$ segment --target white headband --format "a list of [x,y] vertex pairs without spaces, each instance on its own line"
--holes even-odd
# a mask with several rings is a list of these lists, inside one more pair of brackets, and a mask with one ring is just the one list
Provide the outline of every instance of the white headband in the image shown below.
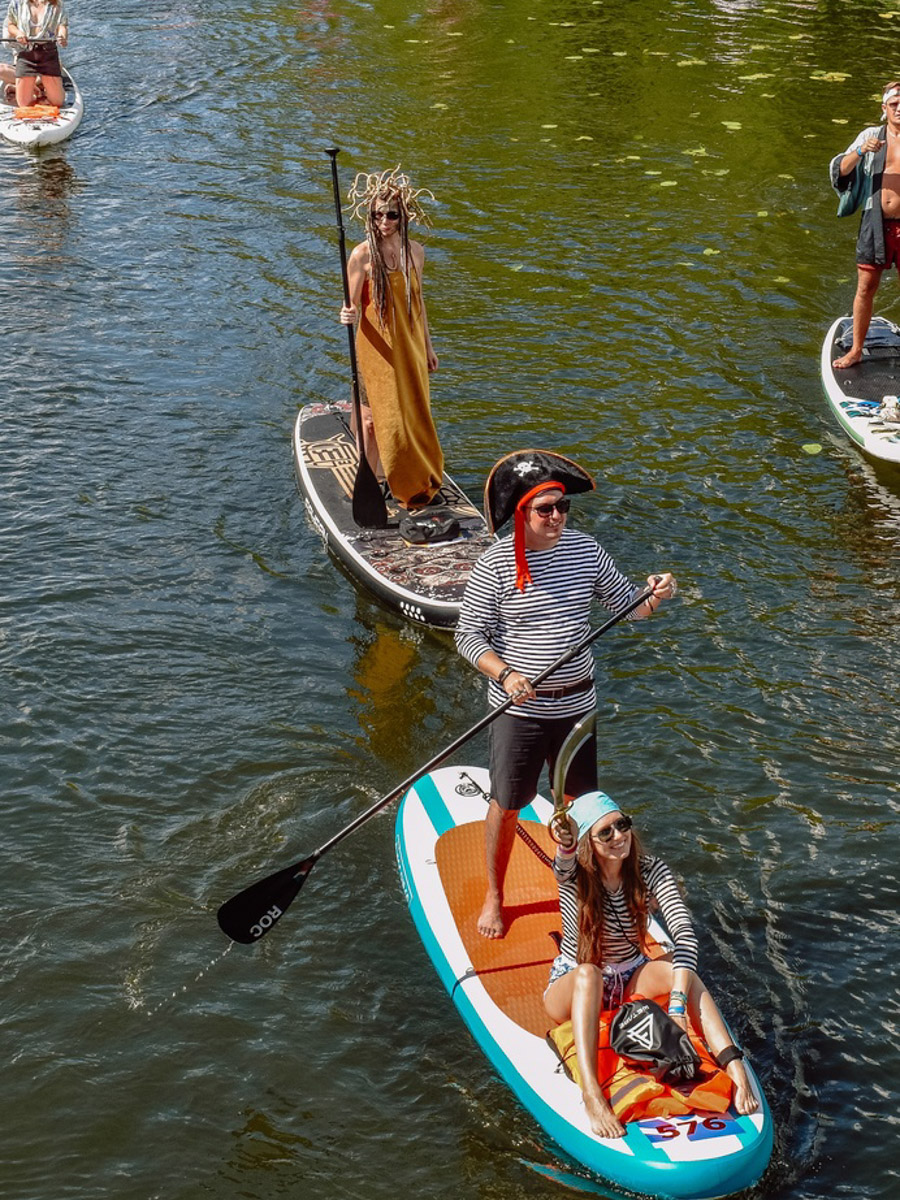
[[889,99],[900,95],[900,88],[894,87],[884,93],[882,99],[882,104],[886,104]]

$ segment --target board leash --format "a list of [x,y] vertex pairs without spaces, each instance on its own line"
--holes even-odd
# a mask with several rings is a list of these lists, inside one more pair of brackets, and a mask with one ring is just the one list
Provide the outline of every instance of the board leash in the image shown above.
[[[553,861],[547,853],[523,826],[517,822],[516,827],[516,833],[534,854],[548,867],[552,869]],[[493,797],[465,771],[460,771],[460,777],[467,780],[480,794],[488,805]]]

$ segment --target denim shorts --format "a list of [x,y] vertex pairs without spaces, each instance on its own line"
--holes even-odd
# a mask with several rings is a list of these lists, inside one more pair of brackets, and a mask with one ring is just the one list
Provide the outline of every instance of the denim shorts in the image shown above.
[[[643,955],[639,955],[623,963],[607,964],[603,969],[603,994],[602,1009],[610,1009],[617,1007],[623,1002],[625,988],[634,974],[648,959]],[[560,954],[553,960],[547,987],[574,969],[578,964],[566,955]]]

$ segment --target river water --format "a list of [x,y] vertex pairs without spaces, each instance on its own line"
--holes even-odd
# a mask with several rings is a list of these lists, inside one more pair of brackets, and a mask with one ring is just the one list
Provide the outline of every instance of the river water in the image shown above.
[[[482,692],[446,635],[411,627],[353,589],[306,524],[292,474],[289,434],[299,404],[346,393],[347,373],[326,146],[339,144],[342,175],[401,163],[436,194],[425,284],[440,368],[432,399],[452,472],[475,496],[498,455],[527,444],[560,448],[597,474],[597,494],[578,503],[577,519],[637,578],[672,568],[683,588],[663,615],[601,639],[601,780],[638,815],[648,843],[682,873],[703,946],[702,967],[759,1070],[778,1125],[772,1165],[752,1196],[796,1200],[897,1195],[897,813],[900,476],[866,464],[829,423],[816,362],[824,330],[852,299],[855,221],[837,222],[824,168],[877,113],[900,19],[892,4],[664,2],[650,10],[615,0],[436,0],[423,4],[313,0],[301,7],[73,2],[70,64],[86,95],[85,122],[70,144],[32,156],[0,149],[0,255],[7,296],[0,627],[4,785],[2,999],[4,1094],[0,1192],[11,1200],[357,1198],[513,1200],[562,1194],[527,1165],[556,1161],[553,1148],[483,1060],[430,967],[403,903],[392,852],[392,813],[368,823],[324,860],[276,931],[256,947],[229,949],[214,920],[218,904],[250,881],[309,853],[481,716]],[[878,311],[898,314],[897,281],[885,281]],[[482,739],[455,760],[483,762]]]

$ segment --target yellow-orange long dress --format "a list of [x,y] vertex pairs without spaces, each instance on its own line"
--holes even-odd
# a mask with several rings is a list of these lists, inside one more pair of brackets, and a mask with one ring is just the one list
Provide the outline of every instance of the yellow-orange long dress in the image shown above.
[[380,457],[392,494],[401,505],[417,507],[428,503],[440,487],[443,475],[443,456],[431,414],[429,383],[419,280],[415,269],[411,270],[412,315],[408,312],[403,271],[389,271],[390,291],[387,327],[380,326],[373,303],[368,278],[364,285],[361,316],[356,341],[357,359],[373,421]]

